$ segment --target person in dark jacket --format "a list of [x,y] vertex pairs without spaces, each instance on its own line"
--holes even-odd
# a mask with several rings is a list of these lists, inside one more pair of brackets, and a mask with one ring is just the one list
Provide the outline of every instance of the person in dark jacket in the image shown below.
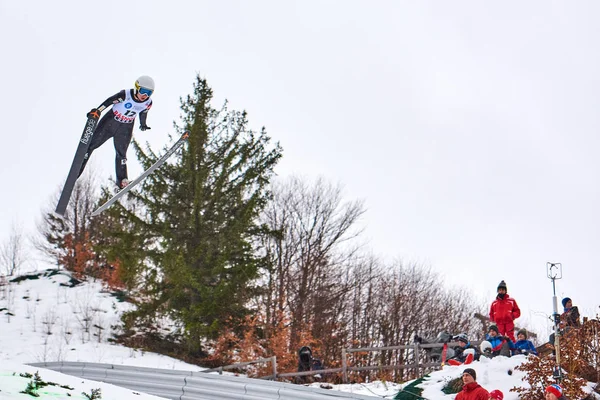
[[515,348],[514,344],[508,336],[505,337],[500,335],[498,327],[494,325],[490,325],[489,333],[486,336],[486,340],[492,345],[491,356],[494,357],[500,355],[510,357],[512,352]]
[[489,316],[491,321],[496,324],[501,335],[509,337],[514,343],[516,340],[514,334],[514,320],[520,317],[521,312],[515,300],[508,295],[506,283],[503,279],[497,287],[497,296],[490,308],[490,312]]
[[563,392],[563,388],[558,384],[552,384],[548,386],[547,386],[545,390],[545,399],[548,400],[569,400],[564,396]]
[[[297,371],[299,372],[310,371],[312,366],[313,358],[312,351],[310,347],[306,346],[302,346],[298,351],[298,367]],[[296,379],[296,383],[312,383],[312,377],[308,376],[297,376]]]
[[562,303],[564,310],[563,314],[561,316],[561,328],[568,327],[580,327],[580,315],[577,306],[573,306],[571,298],[566,297],[562,299]]
[[[577,328],[581,327],[580,319],[580,315],[577,306],[573,306],[571,298],[567,297],[562,299],[562,303],[564,311],[560,316],[559,328],[562,334],[566,334],[569,330],[573,328]],[[555,340],[555,333],[554,332],[550,335],[549,342],[554,344]]]
[[480,359],[481,354],[478,348],[471,345],[467,336],[466,333],[462,333],[456,336],[452,339],[458,342],[458,346],[453,348],[454,352],[455,353],[453,357],[449,358],[448,363],[452,365],[468,364],[475,360],[476,361]]
[[524,329],[520,329],[517,334],[517,342],[515,342],[513,352],[514,355],[521,354],[527,355],[529,354],[538,355],[537,351],[535,347],[531,341],[527,339],[527,331]]
[[462,391],[457,394],[454,400],[489,400],[489,395],[488,391],[479,385],[476,381],[476,372],[473,368],[468,368],[463,371],[462,377],[463,385]]

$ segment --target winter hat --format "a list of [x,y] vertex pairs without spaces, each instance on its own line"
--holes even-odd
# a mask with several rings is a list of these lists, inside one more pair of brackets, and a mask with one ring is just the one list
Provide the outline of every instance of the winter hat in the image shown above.
[[562,396],[563,392],[563,390],[561,386],[557,384],[553,384],[546,387],[546,392],[552,393],[553,394],[558,398],[560,398]]
[[503,393],[499,390],[494,390],[489,393],[489,398],[497,400],[503,400]]
[[491,325],[489,329],[490,331],[493,330],[498,334],[499,334],[499,330],[497,326],[495,325]]
[[465,334],[467,333],[463,333],[456,335],[454,338],[454,340],[465,343],[469,343],[468,336]]
[[502,288],[505,290],[507,290],[507,288],[506,284],[504,280],[502,280],[499,284],[497,288],[497,290],[498,290]]
[[522,333],[525,337],[526,340],[528,336],[527,333],[528,332],[524,329],[521,329],[517,332],[517,336],[521,335]]
[[567,302],[572,300],[570,299],[572,298],[566,297],[562,299],[562,303],[563,307],[566,307]]
[[476,372],[475,370],[471,368],[468,368],[463,371],[463,374],[468,374],[472,376],[475,381],[476,379]]

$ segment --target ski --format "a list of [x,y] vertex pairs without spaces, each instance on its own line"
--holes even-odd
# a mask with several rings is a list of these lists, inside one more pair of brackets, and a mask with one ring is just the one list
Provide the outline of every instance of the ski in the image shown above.
[[59,199],[55,212],[60,215],[64,216],[71,197],[74,186],[79,176],[79,173],[96,127],[98,120],[93,118],[88,118],[74,157],[71,167]]
[[126,194],[156,169],[166,162],[168,158],[180,148],[189,137],[189,131],[185,131],[177,142],[175,142],[171,148],[159,159],[126,187],[122,189],[97,209],[92,212],[91,216],[97,216]]

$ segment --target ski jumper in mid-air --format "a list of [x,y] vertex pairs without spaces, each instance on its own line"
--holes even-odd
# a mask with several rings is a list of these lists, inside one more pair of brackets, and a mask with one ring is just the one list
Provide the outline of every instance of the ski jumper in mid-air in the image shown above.
[[144,131],[152,128],[147,125],[147,115],[152,105],[151,97],[155,87],[153,79],[148,76],[141,76],[136,80],[134,89],[122,90],[118,93],[106,99],[98,108],[94,108],[87,114],[88,118],[99,119],[102,112],[112,105],[112,110],[101,118],[93,135],[90,144],[79,173],[81,175],[93,151],[99,147],[112,137],[116,153],[115,165],[116,169],[116,185],[121,189],[129,184],[126,163],[126,153],[132,138],[135,119],[138,114],[140,118],[140,130]]

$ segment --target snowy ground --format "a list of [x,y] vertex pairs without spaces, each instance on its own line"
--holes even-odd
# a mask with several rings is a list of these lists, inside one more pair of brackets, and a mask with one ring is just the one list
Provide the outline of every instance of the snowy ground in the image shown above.
[[51,276],[42,276],[38,279],[25,280],[0,287],[0,338],[2,342],[0,349],[0,359],[23,363],[54,361],[80,361],[185,370],[198,370],[202,368],[167,357],[139,351],[110,343],[108,340],[113,334],[112,326],[118,325],[120,314],[130,307],[127,303],[120,302],[114,297],[102,291],[102,285],[98,282],[87,282],[74,287],[68,287],[70,275],[63,273]]
[[[526,356],[516,356],[511,358],[499,357],[491,359],[484,358],[480,361],[474,362],[468,366],[445,366],[442,370],[433,372],[420,386],[423,390],[422,397],[433,400],[444,399],[453,399],[455,395],[447,395],[442,392],[443,387],[450,381],[461,376],[464,369],[468,367],[476,370],[478,383],[489,391],[496,389],[503,391],[505,400],[518,400],[517,394],[508,391],[515,386],[523,386],[527,384],[522,381],[523,373],[513,369],[526,360]],[[389,398],[393,398],[402,388],[411,382],[400,385],[381,382],[375,382],[367,385],[340,385],[334,386],[334,390],[338,390],[360,394]]]
[[[505,400],[514,400],[518,399],[517,393],[510,393],[509,390],[516,386],[529,386],[522,380],[524,373],[514,369],[526,360],[526,356],[520,355],[509,358],[503,357],[497,357],[490,359],[483,357],[479,362],[474,362],[468,366],[476,371],[477,375],[477,382],[488,391],[497,389],[503,392]],[[468,367],[462,366],[446,366],[443,370],[434,372],[429,379],[421,386],[425,388],[422,394],[424,397],[434,399],[447,399],[455,396],[445,395],[440,391],[448,381],[462,375],[463,370]]]
[[34,399],[32,395],[21,393],[34,378],[20,376],[24,374],[34,375],[37,371],[42,381],[54,383],[58,385],[50,385],[42,387],[35,391],[39,399],[90,399],[83,394],[91,395],[93,390],[100,389],[101,400],[142,400],[163,399],[158,397],[136,392],[108,384],[86,380],[52,371],[24,365],[4,360],[0,366],[0,399],[4,400],[23,399]]
[[[73,391],[57,387],[46,387],[39,391],[51,398],[85,399],[81,392],[89,393],[92,388],[102,388],[102,399],[149,399],[158,397],[138,395],[127,389],[120,389],[110,385],[86,381],[43,369],[22,365],[28,363],[59,361],[77,361],[184,370],[199,370],[203,368],[161,355],[139,351],[114,344],[108,341],[119,322],[119,315],[130,307],[104,291],[100,282],[88,282],[69,288],[70,274],[61,273],[50,276],[42,276],[38,279],[29,279],[8,285],[0,286],[0,347],[0,400],[32,398],[19,392],[25,389],[30,379],[18,375],[27,372],[32,374],[39,370],[43,380],[71,386]],[[510,388],[524,385],[521,379],[523,374],[513,369],[525,360],[524,355],[510,358],[499,357],[475,362],[469,366],[476,370],[479,384],[490,391],[496,389],[502,390],[506,400],[518,399],[517,395],[509,392]],[[443,370],[434,372],[422,385],[424,389],[423,396],[428,399],[451,399],[455,395],[446,395],[440,391],[445,383],[461,375],[465,367],[446,366]],[[333,385],[332,390],[392,399],[401,389],[402,385],[383,382],[374,382],[369,384]]]

